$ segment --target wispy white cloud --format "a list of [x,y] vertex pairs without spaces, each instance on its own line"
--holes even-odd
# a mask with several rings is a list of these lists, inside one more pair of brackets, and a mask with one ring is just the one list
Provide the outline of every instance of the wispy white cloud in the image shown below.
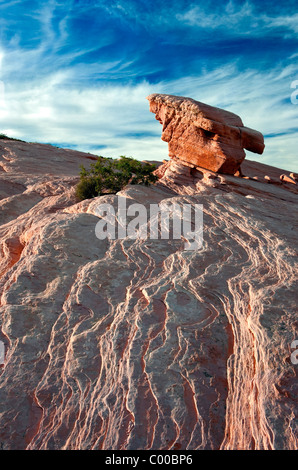
[[191,97],[200,101],[235,112],[241,116],[245,125],[260,130],[266,137],[266,149],[263,156],[254,155],[249,153],[248,157],[262,162],[294,171],[298,170],[296,156],[298,129],[298,117],[297,108],[290,102],[292,66],[281,72],[277,69],[268,74],[254,71],[239,72],[232,64],[197,77],[186,77],[153,85],[145,81],[137,85],[99,85],[77,89],[68,85],[73,82],[70,73],[61,72],[26,85],[15,84],[6,86],[6,108],[1,110],[1,131],[22,139],[60,144],[103,155],[115,157],[124,154],[143,159],[160,159],[167,158],[167,144],[160,140],[161,127],[149,110],[146,96],[153,92],[176,94]]
[[[261,13],[257,12],[254,4],[248,1],[240,6],[235,2],[231,0],[227,3],[222,5],[222,9],[214,11],[208,9],[203,5],[191,4],[189,8],[181,13],[177,13],[176,17],[180,22],[192,27],[197,27],[214,30],[219,29],[224,29],[227,35],[248,36],[264,36],[270,32],[276,34],[277,30],[281,28],[289,34],[295,34],[298,30],[298,12],[291,15],[286,15],[272,16],[267,13]],[[286,34],[284,31],[279,34]]]
[[267,27],[271,29],[274,28],[283,28],[289,31],[289,32],[296,33],[298,32],[298,13],[288,16],[289,15],[283,16],[274,17],[266,16],[261,16],[261,19]]
[[179,21],[191,26],[199,26],[208,29],[216,29],[221,27],[225,27],[233,25],[239,27],[244,20],[246,21],[253,16],[253,8],[248,1],[238,9],[231,1],[223,7],[220,11],[214,12],[205,10],[204,5],[191,4],[190,8],[182,13],[177,13],[176,17]]
[[68,74],[64,75],[60,73],[35,82],[21,88],[10,85],[5,87],[5,107],[2,105],[0,122],[1,131],[10,135],[27,140],[63,144],[84,150],[102,154],[104,149],[105,154],[116,157],[120,154],[129,153],[136,157],[143,157],[146,152],[146,159],[152,150],[148,147],[144,148],[138,137],[134,139],[133,134],[139,135],[146,141],[146,134],[154,133],[156,129],[153,116],[149,114],[146,98],[147,94],[154,91],[153,87],[145,82],[135,86],[97,86],[77,89],[69,86],[70,80]]
[[0,3],[0,8],[1,10],[6,9],[9,7],[11,7],[19,4],[23,1],[21,0],[12,0],[8,2],[5,0],[1,0]]

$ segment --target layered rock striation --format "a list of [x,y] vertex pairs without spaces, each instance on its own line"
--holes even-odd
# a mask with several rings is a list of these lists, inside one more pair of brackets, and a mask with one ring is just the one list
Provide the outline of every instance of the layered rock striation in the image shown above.
[[[1,320],[0,340],[5,344],[5,360],[0,369],[0,444],[3,449],[49,450],[54,449],[172,450],[219,449],[297,449],[297,366],[291,361],[291,343],[298,338],[297,309],[297,186],[278,177],[287,172],[253,162],[244,162],[245,179],[186,167],[177,161],[164,162],[158,169],[160,181],[152,187],[129,186],[118,194],[77,202],[73,193],[80,163],[86,165],[94,156],[40,145],[3,141],[0,151],[1,224],[0,228],[1,270],[0,286]],[[95,235],[98,204],[109,203],[117,208],[119,194],[130,204],[139,203],[148,208],[150,204],[201,204],[204,211],[204,241],[201,250],[185,251],[183,239],[131,239],[99,240]]]
[[241,164],[245,157],[245,149],[260,154],[264,152],[264,139],[262,134],[255,130],[245,127],[240,117],[235,114],[225,110],[196,101],[190,98],[161,94],[152,94],[147,97],[151,112],[155,114],[156,119],[163,125],[161,139],[168,143],[169,156],[178,158],[182,161],[216,172],[230,174],[235,174],[240,168]]

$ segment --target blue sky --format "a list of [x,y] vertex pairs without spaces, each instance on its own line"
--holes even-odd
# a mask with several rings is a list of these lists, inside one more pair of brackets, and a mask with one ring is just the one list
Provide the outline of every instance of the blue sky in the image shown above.
[[161,126],[150,112],[146,96],[155,92],[189,96],[197,100],[232,111],[240,115],[245,125],[256,129],[264,133],[266,148],[264,154],[260,156],[247,152],[247,158],[297,172],[298,106],[293,103],[291,84],[298,79],[298,1],[292,1],[209,1],[166,0],[162,1],[126,0],[77,0],[55,1],[0,0],[0,132],[29,141],[43,142],[102,155],[116,157],[123,154],[140,159],[160,160],[167,157],[167,144],[161,141]]

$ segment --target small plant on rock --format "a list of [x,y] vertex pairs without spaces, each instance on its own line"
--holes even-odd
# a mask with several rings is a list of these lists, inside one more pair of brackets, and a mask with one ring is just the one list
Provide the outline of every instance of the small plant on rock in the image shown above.
[[154,164],[139,161],[131,157],[121,156],[117,160],[100,156],[96,162],[91,164],[89,172],[81,165],[80,180],[76,188],[76,195],[81,200],[92,198],[105,194],[114,194],[121,190],[128,184],[143,184],[147,186],[156,182],[158,178],[153,173],[156,168]]

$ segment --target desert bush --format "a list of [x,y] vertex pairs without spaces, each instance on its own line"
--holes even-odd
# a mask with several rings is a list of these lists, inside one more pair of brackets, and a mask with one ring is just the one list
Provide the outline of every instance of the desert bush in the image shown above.
[[9,140],[14,141],[25,142],[19,139],[10,137],[2,133],[0,133],[0,140]]
[[153,164],[142,162],[130,157],[122,156],[115,160],[113,159],[100,156],[97,161],[90,166],[90,170],[86,170],[84,166],[81,166],[80,177],[80,181],[76,188],[76,195],[81,200],[92,198],[104,194],[114,194],[121,190],[128,184],[143,184],[147,186],[157,181],[158,178],[153,173],[156,168]]

